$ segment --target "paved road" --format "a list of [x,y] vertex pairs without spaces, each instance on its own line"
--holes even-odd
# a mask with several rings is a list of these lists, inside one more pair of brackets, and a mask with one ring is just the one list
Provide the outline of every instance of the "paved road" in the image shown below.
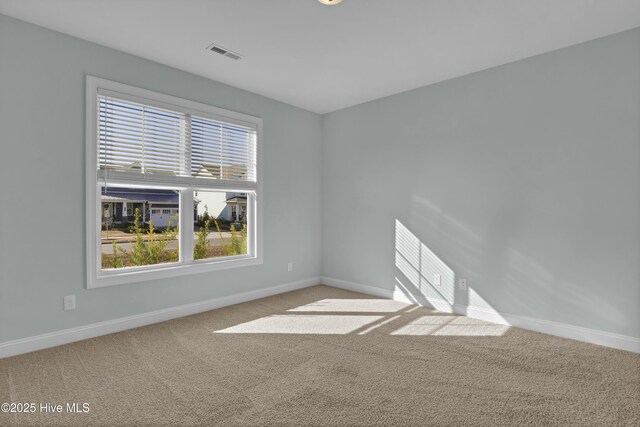
[[[207,239],[212,246],[216,246],[220,245],[220,236],[216,233],[210,233]],[[102,245],[102,254],[112,254],[113,250],[111,241],[107,241],[103,240]],[[117,245],[127,251],[130,251],[132,243],[117,243]],[[177,239],[168,243],[166,249],[175,249],[177,246]],[[222,232],[222,236],[226,239],[230,239],[232,233],[226,232]],[[194,235],[194,240],[197,241],[197,235]]]

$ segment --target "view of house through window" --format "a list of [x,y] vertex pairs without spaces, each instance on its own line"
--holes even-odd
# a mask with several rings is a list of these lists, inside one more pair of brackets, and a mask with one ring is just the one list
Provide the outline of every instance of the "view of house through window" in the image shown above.
[[119,187],[102,187],[101,189],[101,205],[102,209],[101,224],[101,247],[102,269],[130,267],[175,262],[179,262],[179,246],[178,242],[180,191],[168,189],[150,189]]
[[[107,186],[102,186],[101,191],[101,203],[102,209],[101,228],[102,269],[113,269],[176,262],[180,261],[179,251],[180,191],[169,189],[149,189]],[[198,260],[247,254],[247,209],[248,197],[247,193],[214,191],[194,191],[193,206],[189,213],[194,223],[193,246],[193,259]]]
[[194,197],[194,201],[197,205],[197,219],[194,236],[194,260],[247,254],[247,209],[248,197],[247,193],[235,192],[203,191],[196,191]]

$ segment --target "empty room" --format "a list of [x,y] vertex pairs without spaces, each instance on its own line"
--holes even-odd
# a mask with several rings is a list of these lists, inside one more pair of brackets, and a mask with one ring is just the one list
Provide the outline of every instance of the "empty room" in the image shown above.
[[640,426],[640,0],[0,0],[0,426]]

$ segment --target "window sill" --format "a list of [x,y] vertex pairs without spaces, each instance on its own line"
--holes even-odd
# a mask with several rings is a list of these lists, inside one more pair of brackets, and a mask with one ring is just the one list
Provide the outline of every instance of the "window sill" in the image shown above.
[[263,264],[262,258],[246,256],[240,256],[226,259],[214,260],[201,260],[186,264],[180,264],[176,263],[142,269],[131,270],[127,271],[110,270],[96,274],[87,284],[87,289],[92,289],[146,281],[155,280],[227,269],[244,267]]

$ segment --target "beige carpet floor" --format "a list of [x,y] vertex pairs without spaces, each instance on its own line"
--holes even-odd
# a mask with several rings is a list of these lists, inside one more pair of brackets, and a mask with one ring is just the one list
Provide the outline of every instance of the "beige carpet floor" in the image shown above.
[[226,425],[366,426],[561,425],[640,426],[640,355],[446,314],[323,286],[317,286],[171,321],[28,354],[0,360],[0,402],[89,403],[89,413],[0,414],[0,425],[151,425]]

